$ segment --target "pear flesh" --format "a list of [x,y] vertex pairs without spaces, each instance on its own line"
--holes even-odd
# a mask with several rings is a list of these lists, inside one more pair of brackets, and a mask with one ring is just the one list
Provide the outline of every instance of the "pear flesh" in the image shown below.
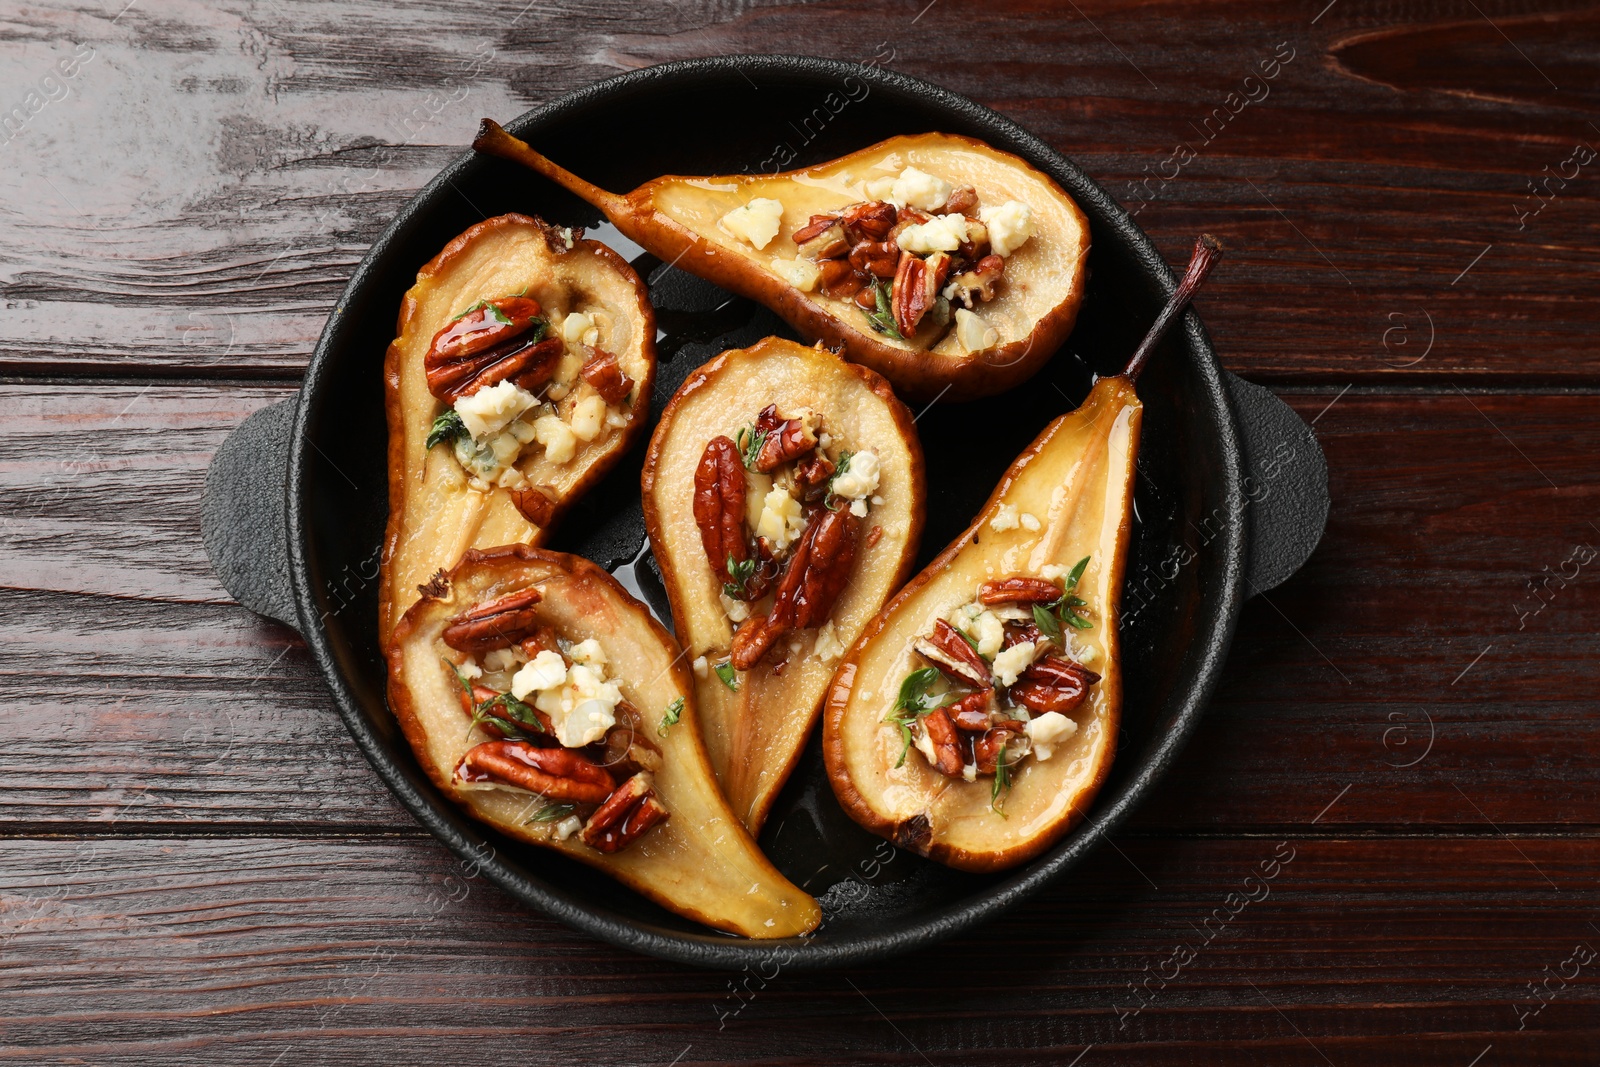
[[[677,636],[694,671],[697,708],[711,763],[735,813],[753,833],[758,832],[817,719],[823,695],[840,656],[909,574],[924,522],[924,463],[910,413],[880,377],[829,352],[772,337],[748,349],[727,351],[691,375],[664,411],[651,443],[641,482],[650,540],[669,595]],[[836,460],[845,452],[877,454],[877,486],[860,503],[854,563],[825,623],[785,633],[749,671],[737,671],[729,661],[738,620],[730,618],[730,602],[708,556],[694,510],[695,475],[709,441],[719,436],[736,439],[769,404],[783,417],[814,416],[827,441],[824,452]],[[756,528],[773,479],[741,471],[748,479],[749,530]],[[761,615],[771,610],[771,592],[747,605],[732,603],[735,613]]]
[[[1131,526],[1131,502],[1142,409],[1131,382],[1124,378],[1101,379],[1080,409],[1055,419],[1007,471],[983,510],[965,532],[891,601],[837,670],[828,695],[824,723],[824,751],[831,781],[842,806],[861,826],[952,867],[983,872],[1012,866],[1038,855],[1080,821],[1108,772],[1115,752],[1121,699],[1118,635],[1119,603]],[[1087,556],[1075,589],[1088,629],[1061,626],[1069,657],[1100,676],[1069,716],[1076,728],[1070,736],[1051,745],[1049,759],[1027,756],[1010,769],[1009,783],[989,778],[966,781],[939,773],[916,747],[903,755],[904,737],[889,719],[906,677],[929,664],[913,645],[973,598],[980,584],[1019,575],[1057,581]]]
[[[389,347],[385,365],[390,510],[382,567],[380,640],[386,643],[395,624],[438,570],[451,568],[469,548],[519,543],[539,545],[566,507],[609,469],[643,428],[655,369],[655,317],[643,284],[629,264],[607,247],[532,217],[512,214],[484,220],[456,238],[421,270],[401,305],[396,337]],[[531,522],[510,486],[486,483],[463,464],[450,443],[426,445],[436,418],[451,407],[430,391],[424,364],[436,334],[474,306],[519,294],[538,301],[551,338],[569,334],[552,378],[536,395],[545,404],[525,412],[517,429],[527,437],[543,412],[552,416],[548,448],[541,440],[527,443],[503,480],[534,494],[545,509],[544,523]],[[628,396],[599,409],[580,373],[587,353],[597,348],[610,352],[633,386]],[[599,415],[598,431],[588,440],[564,437],[571,427],[591,432]]]
[[[403,615],[388,653],[390,702],[423,768],[438,787],[477,818],[512,838],[558,851],[601,870],[672,911],[715,928],[753,938],[791,937],[813,930],[821,919],[817,902],[785,879],[763,856],[718,791],[699,735],[691,676],[675,642],[609,574],[579,557],[518,545],[468,553],[460,564]],[[537,590],[537,622],[565,644],[597,641],[609,677],[618,680],[625,700],[639,710],[648,744],[660,754],[650,778],[667,817],[618,852],[599,852],[559,820],[547,817],[548,799],[525,789],[464,783],[453,771],[469,750],[494,738],[470,720],[463,705],[461,684],[446,661],[463,658],[443,640],[447,626],[471,608],[529,589]]]
[[[1020,158],[968,137],[937,133],[897,136],[824,164],[778,174],[656,178],[623,196],[602,190],[542,156],[486,119],[474,147],[526,164],[599,207],[623,233],[664,260],[769,307],[811,341],[820,341],[886,376],[904,398],[928,399],[946,392],[956,401],[1000,393],[1034,374],[1070,334],[1084,294],[1090,238],[1087,216],[1054,180]],[[971,187],[986,213],[1012,205],[1010,224],[1019,207],[1027,209],[1027,227],[1005,235],[991,217],[995,249],[1005,249],[1003,278],[990,298],[960,309],[977,319],[959,323],[951,306],[908,337],[873,328],[871,313],[849,296],[829,296],[794,237],[810,220],[864,202],[908,202],[938,213],[938,192],[926,193],[930,184],[938,191]],[[773,202],[782,209],[775,221],[771,215]]]

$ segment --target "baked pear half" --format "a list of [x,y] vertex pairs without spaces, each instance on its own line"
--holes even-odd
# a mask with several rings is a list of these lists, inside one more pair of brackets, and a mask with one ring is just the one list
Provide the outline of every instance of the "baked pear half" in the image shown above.
[[691,676],[676,643],[640,604],[600,567],[575,556],[520,545],[469,551],[403,614],[388,652],[389,700],[418,759],[435,784],[477,818],[512,838],[555,850],[601,870],[666,908],[714,928],[753,938],[789,937],[810,932],[821,919],[817,902],[785,879],[759,851],[718,790],[699,734]]
[[678,638],[692,666],[700,724],[712,765],[733,810],[752,834],[758,832],[813,729],[835,664],[910,572],[924,521],[924,460],[910,413],[879,375],[824,350],[769,337],[750,348],[727,351],[690,375],[663,412],[650,444],[642,476],[643,505],[652,548],[664,577]]
[[543,541],[564,510],[613,465],[643,428],[655,369],[655,320],[645,287],[628,263],[607,247],[529,216],[511,214],[485,220],[458,236],[422,269],[401,303],[396,337],[388,349],[385,366],[390,510],[382,563],[380,639],[386,646],[394,626],[437,572],[453,567],[468,548]]
[[1034,858],[1083,820],[1114,759],[1122,700],[1118,626],[1142,416],[1134,381],[1153,349],[1208,272],[1220,248],[1203,237],[1187,275],[1123,374],[1098,381],[1081,407],[1054,420],[1010,466],[973,524],[893,599],[841,662],[826,699],[823,744],[829,778],[843,807],[861,825],[908,849],[960,869],[991,872]]
[[1016,385],[1039,369],[1071,332],[1084,292],[1091,231],[1082,210],[1053,179],[1024,160],[969,137],[937,133],[894,137],[827,163],[779,174],[657,178],[624,195],[603,190],[557,165],[486,118],[473,147],[526,165],[600,208],[619,230],[660,258],[771,308],[809,340],[821,341],[887,377],[903,397],[959,400],[991,395]]

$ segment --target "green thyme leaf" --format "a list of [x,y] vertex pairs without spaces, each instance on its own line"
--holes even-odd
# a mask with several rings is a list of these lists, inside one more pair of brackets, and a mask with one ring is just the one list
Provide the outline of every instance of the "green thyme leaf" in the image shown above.
[[1002,807],[1004,796],[1009,793],[1012,785],[1011,769],[1007,762],[1007,745],[1002,745],[996,757],[996,767],[994,779],[991,789],[991,808],[996,813],[1006,817]]
[[1060,626],[1054,614],[1044,605],[1035,603],[1032,608],[1032,612],[1035,623],[1045,634],[1053,640],[1059,640],[1061,632]]
[[826,488],[825,503],[829,511],[837,511],[845,503],[835,495],[834,486],[837,479],[848,471],[851,463],[853,452],[841,450],[834,473],[829,477]]
[[872,283],[877,310],[866,313],[869,323],[874,330],[898,340],[905,340],[895,322],[890,301],[890,285],[881,278],[874,278]]
[[545,318],[535,318],[530,321],[529,329],[519,339],[531,343],[537,343],[545,339],[550,325]]
[[753,427],[746,427],[739,430],[736,436],[736,445],[741,455],[742,461],[747,470],[754,471],[756,462],[767,435],[763,433],[757,433]]
[[738,692],[740,687],[737,677],[737,673],[728,660],[713,666],[713,670],[726,687],[731,691]]
[[744,600],[748,594],[748,583],[755,573],[756,560],[752,558],[742,561],[737,561],[730,552],[726,562],[726,569],[732,580],[723,586],[723,591],[730,599]]
[[430,449],[440,443],[453,443],[458,439],[469,435],[460,414],[452,407],[441,414],[434,420],[425,443],[425,449]]
[[441,657],[441,662],[449,668],[464,692],[468,695],[469,701],[472,700],[472,692],[470,683],[462,673],[455,663],[445,657]]
[[979,652],[980,658],[982,655],[977,640],[965,631],[958,628],[953,627],[959,635],[975,652]]
[[525,820],[525,824],[547,823],[560,821],[573,814],[576,810],[576,806],[571,803],[546,803],[529,818]]
[[1076,629],[1081,630],[1093,629],[1093,623],[1088,619],[1071,611],[1063,612],[1061,617],[1064,622]]
[[956,693],[937,695],[930,693],[930,688],[941,675],[936,668],[926,667],[912,672],[903,681],[895,704],[882,721],[896,726],[901,734],[904,744],[895,768],[903,766],[913,740],[911,727],[917,720],[958,698]]
[[480,310],[485,310],[489,313],[486,317],[494,319],[498,323],[505,325],[512,325],[512,320],[503,313],[492,300],[482,300],[469,307],[454,318],[452,322],[458,321]]
[[545,729],[534,708],[507,692],[496,695],[475,706],[472,722],[473,726],[491,725],[513,740],[531,740],[546,735]]
[[679,722],[685,706],[685,698],[680,696],[670,703],[667,707],[657,731],[659,736],[666,737],[669,728]]
[[1075,589],[1085,570],[1090,560],[1090,556],[1085,556],[1076,563],[1066,579],[1065,588],[1069,593]]

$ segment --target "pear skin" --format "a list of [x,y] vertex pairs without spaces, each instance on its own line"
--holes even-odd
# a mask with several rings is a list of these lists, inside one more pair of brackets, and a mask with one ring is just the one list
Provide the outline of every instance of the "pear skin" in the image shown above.
[[[564,854],[599,869],[669,910],[711,927],[752,938],[792,937],[814,930],[822,917],[816,901],[786,880],[759,851],[718,790],[699,734],[691,675],[674,639],[608,573],[579,557],[519,545],[469,552],[457,567],[403,615],[387,653],[390,702],[420,763],[434,783],[467,811],[507,836]],[[592,637],[602,647],[611,676],[620,680],[624,698],[641,712],[650,743],[660,749],[660,766],[652,773],[654,789],[670,815],[619,852],[603,853],[585,844],[577,833],[561,839],[556,823],[531,818],[548,803],[539,794],[517,789],[470,787],[455,780],[452,771],[470,748],[493,738],[470,720],[463,707],[458,681],[444,658],[450,651],[441,638],[446,626],[468,608],[529,588],[540,590],[539,622],[572,643]],[[667,713],[674,705],[680,709],[674,723]]]
[[[1085,291],[1090,234],[1086,215],[1054,180],[1022,159],[969,137],[937,133],[897,136],[832,161],[775,175],[661,176],[624,195],[603,190],[544,157],[486,118],[473,147],[524,164],[598,207],[620,231],[663,260],[768,307],[811,341],[819,341],[885,376],[903,398],[925,401],[940,395],[957,402],[1002,392],[1032,376],[1070,335]],[[941,336],[917,334],[905,341],[872,329],[863,310],[850,300],[796,287],[773,267],[797,256],[793,235],[814,216],[873,198],[862,192],[865,180],[895,174],[909,165],[958,185],[971,184],[985,206],[1016,200],[1030,206],[1038,233],[1006,259],[1006,283],[993,300],[975,307],[996,334],[991,344],[968,352],[953,329]],[[759,249],[725,231],[718,223],[728,212],[758,197],[778,200],[785,206],[777,237]]]
[[[1054,420],[1009,468],[971,526],[891,601],[839,665],[828,694],[824,716],[824,753],[831,782],[843,807],[860,825],[906,848],[953,867],[974,871],[1000,870],[1037,856],[1079,823],[1111,768],[1122,702],[1118,632],[1120,597],[1131,529],[1131,504],[1142,411],[1131,380],[1103,378],[1080,408]],[[904,742],[896,726],[885,721],[905,677],[923,665],[911,643],[972,598],[980,582],[1015,575],[1039,575],[1046,566],[1068,569],[1085,556],[1090,559],[1076,589],[1093,628],[1071,632],[1083,663],[1101,675],[1084,702],[1069,715],[1078,730],[1045,761],[1028,757],[1015,769],[998,811],[992,777],[969,782],[941,775],[913,748],[899,764]],[[1039,530],[1013,521],[1023,515],[1039,519]]]
[[727,351],[691,375],[663,412],[651,442],[642,477],[643,504],[651,542],[671,603],[675,631],[688,660],[707,659],[695,678],[696,702],[712,765],[733,809],[753,834],[758,832],[779,789],[790,774],[816,721],[835,661],[818,657],[818,628],[794,631],[750,671],[730,675],[737,692],[720,678],[713,665],[728,659],[735,627],[720,600],[721,582],[712,572],[693,510],[694,474],[709,440],[720,435],[733,438],[769,403],[787,417],[806,409],[818,413],[835,450],[877,450],[881,465],[877,503],[861,521],[862,535],[848,582],[832,608],[833,637],[847,648],[910,573],[924,524],[924,460],[911,415],[880,376],[823,350],[769,337],[751,348]]
[[[566,509],[615,464],[644,426],[655,369],[655,319],[644,285],[627,262],[610,249],[528,216],[510,214],[482,221],[453,240],[421,270],[401,304],[396,335],[385,361],[386,408],[389,427],[388,477],[390,509],[383,554],[380,593],[380,643],[386,647],[393,627],[437,571],[451,568],[469,548],[518,543],[539,545]],[[556,337],[566,314],[593,308],[603,309],[606,320],[599,339],[635,384],[626,404],[626,425],[606,427],[565,463],[552,463],[538,446],[528,447],[516,466],[551,499],[550,517],[543,526],[530,521],[507,488],[475,489],[448,444],[425,447],[434,418],[448,407],[430,392],[422,363],[436,332],[475,303],[521,292],[539,301]],[[568,351],[563,362],[581,359]],[[557,376],[573,372],[565,365]]]

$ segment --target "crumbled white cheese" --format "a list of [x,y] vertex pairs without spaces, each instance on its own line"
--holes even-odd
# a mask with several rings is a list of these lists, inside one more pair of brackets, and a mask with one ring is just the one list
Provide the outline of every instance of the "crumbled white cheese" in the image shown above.
[[692,669],[696,677],[703,680],[709,676],[709,663],[706,656],[702,655],[694,659],[692,665]]
[[999,652],[1004,639],[1004,627],[1001,618],[993,611],[973,602],[955,610],[947,620],[958,630],[972,639],[979,654],[986,659],[991,659]]
[[1069,739],[1077,732],[1078,726],[1075,721],[1060,713],[1051,711],[1043,713],[1026,724],[1026,732],[1032,744],[1031,752],[1039,761],[1049,760],[1053,754],[1053,747]]
[[847,469],[834,478],[831,487],[832,494],[845,499],[858,500],[870,496],[878,489],[881,475],[881,461],[875,450],[864,450],[852,454]]
[[975,763],[970,763],[963,766],[963,779],[968,782],[972,782],[976,780],[977,774],[977,767]]
[[866,499],[856,499],[850,502],[849,511],[854,517],[861,518],[865,518],[869,512],[869,507]]
[[831,445],[832,439],[831,435],[824,431],[818,434],[818,446],[826,450]]
[[764,249],[779,231],[784,208],[779,200],[758,197],[724,215],[719,221],[720,228],[730,235],[743,240],[759,250]]
[[1004,258],[1026,243],[1035,234],[1035,225],[1031,210],[1026,204],[1012,200],[998,206],[980,208],[979,218],[987,227],[992,252]]
[[499,672],[516,668],[527,659],[526,655],[521,654],[519,649],[509,647],[490,651],[484,656],[484,668],[490,672]]
[[524,700],[532,693],[558,687],[566,681],[567,667],[560,654],[550,650],[541,650],[537,655],[519,670],[512,679],[511,694],[519,700]]
[[1031,642],[1022,642],[1000,652],[994,658],[992,665],[994,677],[998,686],[1007,687],[1015,683],[1017,678],[1041,653],[1042,645]]
[[999,332],[980,315],[968,309],[957,307],[954,314],[958,342],[966,352],[984,351],[997,345],[1000,340]]
[[613,409],[608,409],[605,420],[606,427],[621,428],[626,427],[632,419],[631,412]]
[[462,676],[470,680],[481,677],[483,673],[482,669],[473,657],[468,657],[457,669]]
[[553,830],[558,841],[564,841],[581,830],[584,821],[576,815],[571,815],[557,823]]
[[808,292],[814,290],[820,279],[820,269],[813,261],[804,258],[786,259],[779,258],[773,260],[771,265],[773,272],[788,284],[799,290]]
[[573,457],[576,450],[577,439],[571,428],[556,415],[540,416],[534,423],[535,438],[545,449],[546,458],[551,462],[559,464],[569,462]]
[[806,521],[801,503],[782,486],[775,486],[764,496],[762,509],[756,528],[757,536],[766,539],[774,551],[782,551],[804,532]]
[[570,417],[570,426],[572,434],[580,441],[588,442],[598,436],[604,425],[607,408],[605,399],[598,394],[591,394],[578,401]]
[[476,440],[483,440],[499,433],[522,413],[538,404],[538,398],[507,380],[481,389],[456,401],[455,408],[469,434]]
[[968,219],[962,214],[937,215],[927,223],[910,224],[901,229],[896,237],[896,242],[902,250],[923,254],[940,251],[953,252],[968,240]]
[[870,499],[871,506],[880,507],[885,503],[883,497],[879,495],[873,495]]
[[593,346],[598,344],[600,335],[599,327],[592,312],[573,312],[563,320],[561,330],[563,339],[570,344],[581,344]]
[[864,183],[863,190],[868,200],[877,201],[887,200],[892,196],[895,183],[897,179],[893,176],[886,175],[868,180]]
[[750,612],[749,606],[746,602],[737,600],[719,592],[719,597],[725,613],[729,620],[737,624],[742,622],[749,618]]
[[1009,504],[1001,504],[989,524],[991,529],[997,532],[1002,532],[1018,528],[1020,522],[1016,507]]
[[910,206],[926,211],[933,211],[947,202],[954,188],[951,183],[914,167],[907,167],[893,183],[889,198],[899,206]]
[[505,432],[510,434],[521,444],[527,444],[536,440],[532,424],[519,417],[518,419],[509,424]]
[[1034,515],[1030,513],[1022,513],[1019,520],[1022,527],[1030,531],[1035,532],[1039,531],[1042,525],[1039,519]]
[[605,652],[597,640],[593,638],[589,638],[573,645],[569,651],[570,658],[577,663],[593,665],[603,665],[608,662]]
[[1040,568],[1039,576],[1049,581],[1058,581],[1064,579],[1070,572],[1071,568],[1060,564],[1046,564]]
[[1073,641],[1068,651],[1071,658],[1075,661],[1086,666],[1092,664],[1098,657],[1098,651],[1094,646]]
[[606,680],[603,668],[598,665],[576,664],[567,670],[564,684],[539,689],[533,703],[535,707],[549,716],[556,737],[565,747],[580,747],[600,740],[615,723],[614,708],[622,700],[619,686]]
[[814,656],[823,663],[830,663],[838,659],[845,652],[845,646],[838,639],[835,632],[833,621],[831,619],[823,623],[818,629],[813,649]]

